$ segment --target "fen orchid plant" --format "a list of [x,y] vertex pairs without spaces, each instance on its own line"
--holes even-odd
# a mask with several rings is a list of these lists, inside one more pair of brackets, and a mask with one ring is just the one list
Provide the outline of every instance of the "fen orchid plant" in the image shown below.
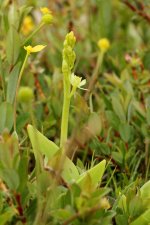
[[74,50],[73,50],[76,40],[76,39],[73,32],[71,32],[67,34],[64,42],[63,55],[62,70],[63,74],[64,94],[64,98],[62,116],[61,128],[60,147],[63,147],[66,141],[67,141],[68,133],[68,126],[69,110],[71,97],[73,96],[76,91],[76,89],[86,84],[86,79],[82,80],[82,78],[76,75],[72,72],[73,69],[76,56]]
[[[53,142],[47,139],[43,134],[36,130],[34,126],[28,125],[27,129],[31,141],[37,164],[39,164],[39,154],[45,156],[45,164],[46,168],[50,166],[51,169],[58,170],[57,173],[66,183],[70,183],[74,182],[82,186],[87,178],[90,177],[93,187],[96,187],[100,182],[104,172],[105,168],[106,160],[104,160],[84,173],[80,174],[76,166],[72,161],[67,155],[66,148],[66,144],[68,137],[68,123],[70,106],[70,102],[73,95],[74,95],[78,88],[82,89],[82,86],[86,85],[86,80],[79,76],[75,75],[73,70],[76,57],[75,50],[74,52],[74,47],[76,39],[72,31],[67,34],[65,38],[62,56],[62,70],[63,80],[64,94],[62,114],[60,142],[60,146],[58,146]],[[28,46],[28,51],[33,51],[33,49]]]

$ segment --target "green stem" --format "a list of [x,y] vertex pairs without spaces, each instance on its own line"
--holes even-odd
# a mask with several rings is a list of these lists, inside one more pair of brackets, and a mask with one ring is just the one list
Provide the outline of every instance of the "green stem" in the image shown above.
[[86,92],[85,97],[86,101],[88,99],[89,95],[90,95],[95,83],[97,80],[99,72],[99,70],[103,62],[103,60],[105,52],[101,51],[98,56],[96,66],[91,77],[90,84],[89,82],[88,92]]
[[68,124],[69,116],[70,100],[70,85],[69,76],[71,76],[67,74],[65,75],[64,76],[64,98],[63,107],[62,114],[61,129],[60,146],[62,148],[67,140],[68,134]]
[[17,97],[20,84],[21,79],[24,71],[25,67],[29,54],[27,53],[22,66],[20,71],[17,83],[15,95],[14,104],[14,131],[16,131],[16,113],[17,101]]
[[98,57],[95,69],[92,75],[92,80],[93,80],[97,79],[99,70],[100,66],[101,67],[103,60],[104,54],[105,53],[101,51],[98,56]]
[[23,43],[23,47],[37,32],[46,24],[42,22],[41,22],[31,34],[27,37]]
[[71,97],[75,94],[77,87],[75,86],[73,86],[71,92],[69,96],[71,100]]

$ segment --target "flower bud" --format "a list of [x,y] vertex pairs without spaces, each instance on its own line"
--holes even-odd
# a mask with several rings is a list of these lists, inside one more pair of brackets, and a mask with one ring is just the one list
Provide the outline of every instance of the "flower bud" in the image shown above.
[[21,102],[28,103],[32,101],[34,97],[33,90],[29,87],[22,87],[19,89],[18,96],[18,100]]
[[76,57],[76,55],[74,51],[73,51],[69,59],[69,66],[71,71],[72,69],[73,68]]
[[74,35],[73,31],[72,31],[66,35],[66,38],[64,42],[64,47],[66,44],[69,45],[72,49],[74,47],[76,40],[75,36]]
[[62,72],[65,74],[69,72],[69,68],[67,63],[66,60],[63,60],[62,65]]
[[67,59],[69,57],[72,55],[72,48],[69,46],[65,46],[65,48],[63,50],[63,57]]
[[48,14],[44,14],[42,17],[42,22],[44,22],[46,24],[51,24],[53,20],[53,17],[51,13],[46,13]]

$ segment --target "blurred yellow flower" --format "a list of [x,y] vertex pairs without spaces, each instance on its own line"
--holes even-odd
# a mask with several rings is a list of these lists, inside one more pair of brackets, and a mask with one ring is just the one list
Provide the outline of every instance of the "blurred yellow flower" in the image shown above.
[[43,15],[42,18],[42,22],[44,22],[46,24],[51,24],[53,20],[53,16],[51,11],[46,7],[42,7],[44,8],[40,8],[40,12],[41,11]]
[[98,48],[99,47],[101,51],[106,52],[110,47],[110,43],[108,39],[107,38],[103,38],[99,40],[97,44],[98,44]]
[[39,52],[45,48],[47,46],[42,45],[38,45],[34,47],[33,48],[30,44],[29,46],[24,46],[24,48],[27,52],[29,54],[37,52]]
[[40,11],[44,14],[51,14],[51,12],[47,7],[43,7],[39,9],[41,10]]
[[34,25],[33,20],[31,16],[26,16],[23,21],[21,28],[21,31],[24,36],[26,36],[34,29]]

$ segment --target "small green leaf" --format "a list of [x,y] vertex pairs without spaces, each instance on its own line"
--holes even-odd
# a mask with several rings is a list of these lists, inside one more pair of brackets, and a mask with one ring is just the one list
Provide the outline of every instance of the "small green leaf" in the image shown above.
[[147,51],[144,56],[143,60],[144,66],[145,69],[150,70],[150,51]]
[[112,111],[106,111],[106,115],[108,120],[110,124],[114,129],[118,130],[118,129],[120,122],[120,121],[117,115]]
[[17,63],[17,64],[13,69],[9,75],[9,78],[7,88],[7,102],[11,103],[12,104],[14,100],[16,89],[18,78],[19,73],[20,69],[21,63]]
[[121,121],[125,122],[126,121],[126,117],[125,112],[121,103],[119,100],[120,99],[115,96],[112,96],[112,101],[113,109],[118,117],[119,117]]
[[129,125],[125,123],[120,123],[119,128],[119,132],[121,136],[122,139],[126,142],[128,142],[131,136],[132,129],[130,128],[133,128]]
[[135,109],[139,114],[145,118],[146,115],[145,110],[140,102],[136,101],[135,102],[134,100],[133,105]]
[[14,65],[16,62],[16,61],[18,58],[20,51],[21,44],[19,35],[17,31],[16,31],[14,27],[11,26],[7,34],[6,45],[6,53],[7,59],[10,65]]
[[87,176],[90,176],[91,177],[92,185],[96,186],[101,183],[101,180],[105,170],[106,160],[103,160],[103,161],[99,163],[95,166],[89,170],[80,175],[80,176],[77,181],[77,184],[78,182],[79,186],[81,186],[85,183],[84,182],[87,178]]
[[10,131],[13,125],[13,108],[11,104],[6,102],[4,102],[0,104],[0,132],[1,132],[6,128]]
[[117,152],[113,151],[112,153],[112,157],[114,160],[120,164],[122,164],[124,159],[123,154],[121,152]]

